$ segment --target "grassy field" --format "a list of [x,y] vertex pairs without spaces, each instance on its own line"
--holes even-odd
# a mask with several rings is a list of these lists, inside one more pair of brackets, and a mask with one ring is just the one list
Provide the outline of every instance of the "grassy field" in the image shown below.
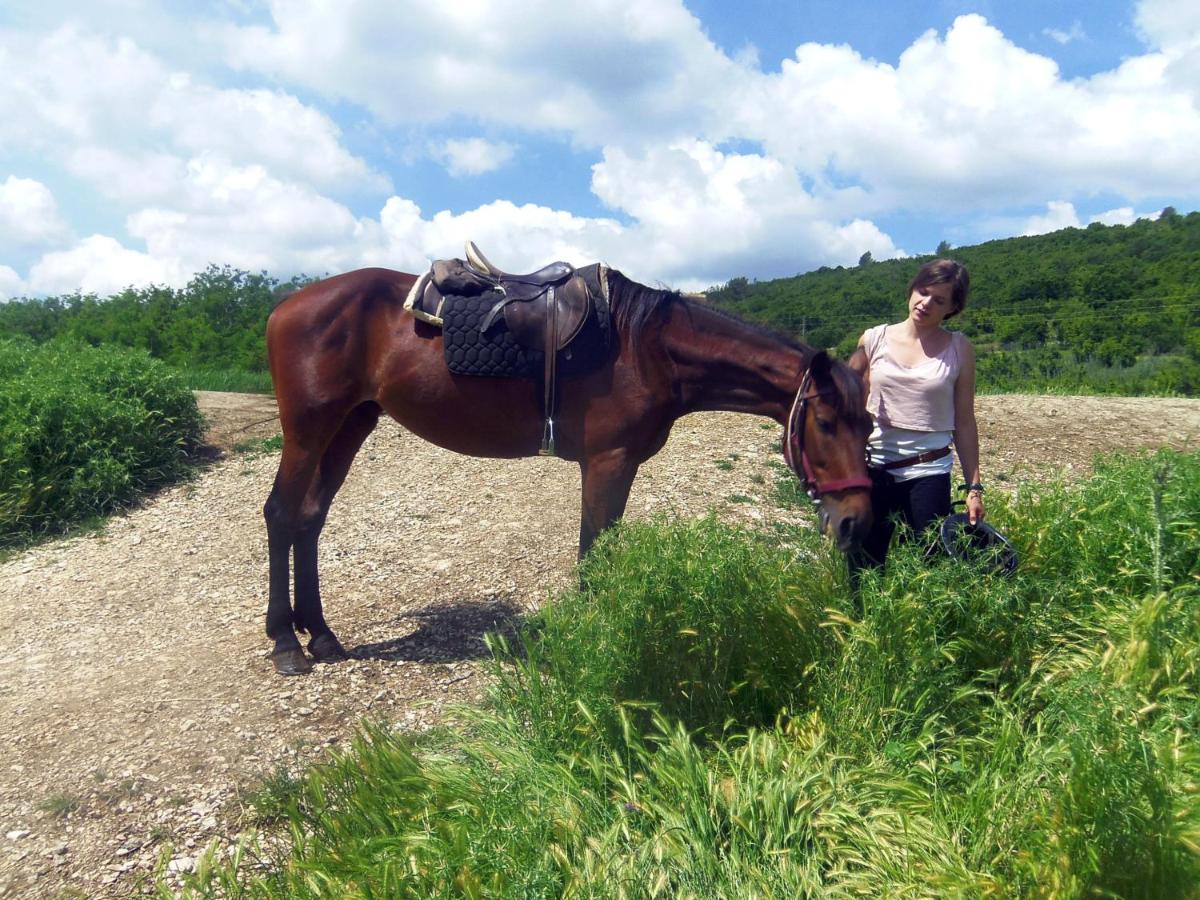
[[848,597],[840,559],[808,531],[741,531],[712,520],[623,526],[603,538],[580,572],[580,586],[545,607],[514,646],[496,645],[495,684],[488,706],[464,710],[440,732],[413,739],[383,723],[367,724],[352,748],[300,777],[279,776],[259,790],[254,810],[267,841],[249,837],[230,860],[206,856],[185,890],[192,895],[251,897],[556,897],[1040,896],[1195,897],[1200,878],[1200,455],[1167,453],[1107,460],[1087,483],[1044,486],[990,502],[991,516],[1022,553],[1018,576],[1000,579],[948,560],[929,566],[913,546],[898,551],[885,577],[868,579],[857,607]]
[[191,390],[216,391],[243,393],[270,394],[273,389],[270,374],[264,371],[258,372],[187,367],[180,370],[180,376],[184,384]]

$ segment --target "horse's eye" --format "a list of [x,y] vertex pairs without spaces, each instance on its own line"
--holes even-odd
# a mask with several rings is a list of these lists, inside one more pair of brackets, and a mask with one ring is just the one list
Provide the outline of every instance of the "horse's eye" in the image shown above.
[[836,432],[836,421],[832,419],[822,419],[818,418],[816,421],[819,430],[824,434],[833,436]]

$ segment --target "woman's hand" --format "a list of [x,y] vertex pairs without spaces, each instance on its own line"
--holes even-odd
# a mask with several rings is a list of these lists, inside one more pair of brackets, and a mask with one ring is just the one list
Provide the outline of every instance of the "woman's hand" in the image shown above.
[[973,490],[968,492],[966,499],[966,510],[970,524],[974,525],[983,520],[986,514],[983,501],[982,492]]

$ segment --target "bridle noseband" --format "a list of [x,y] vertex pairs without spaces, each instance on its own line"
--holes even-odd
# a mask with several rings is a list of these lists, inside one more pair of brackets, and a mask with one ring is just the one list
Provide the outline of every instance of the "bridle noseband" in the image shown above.
[[[873,483],[869,477],[861,476],[825,482],[819,482],[805,449],[804,428],[809,400],[819,397],[823,392],[809,393],[812,383],[811,369],[806,369],[792,406],[785,429],[783,449],[785,462],[801,481],[806,492],[813,501],[819,503],[822,495],[830,492],[851,489],[870,489]],[[798,448],[793,452],[793,440]]]

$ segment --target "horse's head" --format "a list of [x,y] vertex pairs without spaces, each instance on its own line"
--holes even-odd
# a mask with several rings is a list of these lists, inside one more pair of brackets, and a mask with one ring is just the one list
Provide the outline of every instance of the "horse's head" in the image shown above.
[[871,484],[866,465],[866,445],[871,429],[870,419],[866,411],[862,378],[845,364],[834,361],[824,350],[813,355],[796,396],[785,432],[785,459],[804,485],[810,497],[819,505],[840,549],[844,552],[857,549],[872,525]]

